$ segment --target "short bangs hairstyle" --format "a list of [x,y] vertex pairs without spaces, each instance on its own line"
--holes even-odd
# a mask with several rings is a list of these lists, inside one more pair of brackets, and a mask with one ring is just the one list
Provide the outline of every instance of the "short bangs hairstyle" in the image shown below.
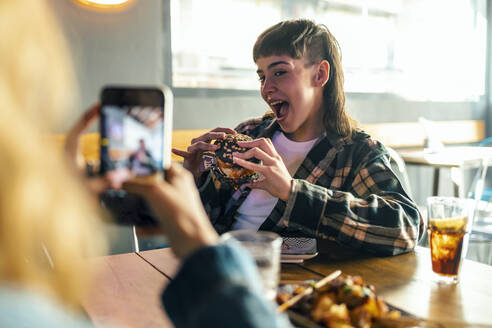
[[339,44],[326,26],[314,22],[306,19],[296,19],[283,21],[272,26],[259,35],[253,48],[253,58],[255,62],[261,57],[265,57],[279,55],[287,55],[294,59],[307,58],[310,65],[317,63],[323,60],[327,60],[330,66],[329,79],[324,88],[323,96],[324,116],[324,124],[326,129],[339,136],[344,137],[351,136],[355,126],[355,121],[350,118],[345,109],[345,94],[343,88],[344,81]]

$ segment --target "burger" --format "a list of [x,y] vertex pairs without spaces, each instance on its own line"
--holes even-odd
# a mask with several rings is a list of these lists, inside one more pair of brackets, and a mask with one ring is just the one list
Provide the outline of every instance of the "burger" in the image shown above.
[[[253,139],[247,135],[239,134],[227,134],[224,139],[218,139],[213,143],[220,147],[215,151],[216,163],[212,170],[215,179],[222,183],[229,185],[236,189],[242,184],[256,180],[258,178],[258,174],[253,171],[233,163],[233,158],[232,154],[235,152],[243,153],[249,149],[238,145],[238,142],[243,141],[252,141]],[[259,163],[259,160],[253,158],[247,160],[252,162]]]

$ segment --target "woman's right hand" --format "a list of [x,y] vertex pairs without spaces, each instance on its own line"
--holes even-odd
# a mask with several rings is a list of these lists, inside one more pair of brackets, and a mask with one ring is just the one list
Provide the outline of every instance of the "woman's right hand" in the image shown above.
[[166,180],[160,180],[144,181],[136,179],[126,181],[123,186],[126,191],[142,196],[146,200],[159,222],[161,227],[167,236],[173,250],[178,257],[183,258],[187,256],[199,248],[204,246],[217,244],[219,237],[210,222],[204,209],[197,189],[194,183],[192,175],[178,164],[174,163],[170,167],[166,172]]
[[211,144],[211,140],[223,139],[226,134],[237,134],[234,129],[218,127],[196,138],[192,139],[190,146],[188,147],[186,151],[174,148],[172,150],[173,153],[184,158],[183,167],[189,170],[193,175],[196,181],[205,170],[202,164],[203,154],[206,152],[213,152],[217,149],[216,145]]

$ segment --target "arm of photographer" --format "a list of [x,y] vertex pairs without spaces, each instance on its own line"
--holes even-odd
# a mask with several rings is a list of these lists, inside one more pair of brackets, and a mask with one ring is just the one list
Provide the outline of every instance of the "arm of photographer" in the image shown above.
[[[291,327],[286,316],[277,315],[275,305],[263,298],[256,281],[260,279],[253,259],[241,246],[231,243],[218,245],[219,239],[204,210],[192,175],[178,164],[173,164],[166,174],[166,181],[154,181],[151,185],[133,181],[123,184],[126,190],[144,197],[154,213],[160,227],[166,234],[174,252],[182,261],[180,269],[173,280],[166,288],[162,296],[162,301],[169,316],[176,327],[206,327],[210,326],[259,327]],[[99,105],[94,105],[82,117],[67,135],[65,150],[69,158],[70,164],[79,175],[82,170],[77,163],[78,147],[80,136],[99,115]],[[87,186],[95,196],[107,189],[117,187],[111,176],[85,178]]]
[[150,206],[167,236],[174,252],[183,262],[176,276],[163,292],[162,301],[169,316],[177,327],[220,326],[249,327],[289,327],[290,324],[285,316],[277,315],[275,305],[263,298],[261,288],[254,282],[259,280],[258,273],[253,260],[240,245],[218,244],[219,239],[202,206],[198,192],[195,186],[193,175],[175,163],[166,173],[166,181],[149,185],[136,182],[126,182],[123,187],[128,191],[144,197]]

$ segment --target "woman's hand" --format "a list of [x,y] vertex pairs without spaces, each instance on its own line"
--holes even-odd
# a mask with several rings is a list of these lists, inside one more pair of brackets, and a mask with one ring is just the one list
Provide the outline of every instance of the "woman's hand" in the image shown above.
[[[65,140],[64,149],[69,161],[69,165],[79,174],[83,175],[85,172],[85,165],[84,160],[80,151],[80,140],[84,132],[93,124],[100,114],[100,104],[95,104],[89,108],[68,132]],[[98,177],[84,178],[84,181],[90,191],[96,196],[107,189],[117,189],[121,188],[123,182],[134,176],[127,170],[122,169],[108,172],[104,177]]]
[[175,154],[184,158],[183,167],[189,170],[193,175],[196,181],[200,176],[202,172],[206,171],[202,164],[203,154],[206,152],[213,152],[217,149],[216,145],[211,144],[212,140],[220,139],[224,138],[226,134],[236,134],[235,130],[228,128],[224,128],[218,127],[194,139],[192,139],[191,144],[186,151],[173,148],[172,151]]
[[183,168],[178,164],[173,163],[169,170],[166,171],[166,181],[154,181],[150,183],[140,182],[138,179],[125,182],[123,188],[127,191],[141,196],[147,201],[165,233],[171,245],[173,250],[178,257],[183,258],[190,254],[197,249],[204,246],[217,244],[218,240],[218,235],[210,223],[201,202],[199,194],[194,182],[192,174]]
[[80,139],[82,135],[95,120],[99,117],[100,113],[100,104],[94,104],[89,108],[68,132],[65,140],[64,149],[69,159],[71,165],[72,165],[78,170],[84,170],[84,161],[82,155],[79,150]]
[[[289,197],[291,188],[292,178],[279,154],[278,154],[269,138],[262,138],[251,141],[237,143],[244,148],[251,148],[243,153],[233,153],[233,160],[236,164],[259,173],[263,176],[257,181],[244,185],[254,189],[262,189],[268,191],[271,195],[283,200],[287,201]],[[262,161],[262,164],[253,163],[246,160],[254,157]]]

